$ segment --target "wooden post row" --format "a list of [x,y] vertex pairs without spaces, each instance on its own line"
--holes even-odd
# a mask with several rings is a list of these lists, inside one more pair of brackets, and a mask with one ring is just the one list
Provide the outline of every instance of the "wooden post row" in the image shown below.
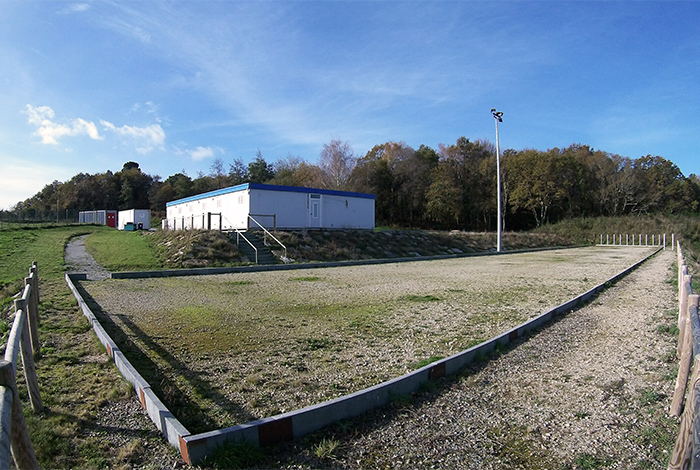
[[[692,379],[687,404],[683,413],[679,433],[668,466],[668,470],[676,470],[696,468],[693,464],[694,444],[694,436],[698,431],[695,423],[696,407],[695,403],[700,394],[700,354],[694,358]],[[700,296],[696,295],[691,295],[688,301],[690,316],[698,316],[698,301]]]

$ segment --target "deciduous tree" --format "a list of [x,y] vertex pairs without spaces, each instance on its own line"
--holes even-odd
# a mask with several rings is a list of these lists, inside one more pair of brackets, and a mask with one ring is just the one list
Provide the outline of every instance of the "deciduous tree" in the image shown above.
[[352,148],[348,142],[337,139],[333,139],[328,144],[324,144],[319,160],[319,166],[325,173],[327,178],[326,185],[329,189],[340,190],[348,189],[348,181],[357,161]]

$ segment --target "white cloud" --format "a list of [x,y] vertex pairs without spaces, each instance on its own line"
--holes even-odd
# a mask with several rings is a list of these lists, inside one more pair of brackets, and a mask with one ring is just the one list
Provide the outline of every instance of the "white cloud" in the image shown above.
[[73,136],[86,135],[95,140],[100,140],[101,138],[94,123],[80,118],[74,119],[66,123],[60,123],[54,121],[55,114],[52,108],[45,106],[34,107],[27,103],[25,113],[28,117],[28,123],[37,127],[35,134],[41,138],[41,143],[49,145],[57,145],[60,138],[66,136]]
[[159,109],[160,111],[160,106],[156,104],[151,101],[148,101],[144,103],[137,103],[133,104],[130,110],[130,113],[143,113],[153,119],[158,123],[162,123],[164,121],[160,116]]
[[63,15],[66,15],[76,13],[82,13],[88,11],[90,8],[90,4],[86,3],[71,3],[66,5],[56,13]]
[[216,146],[211,146],[207,147],[199,146],[193,149],[184,148],[176,146],[173,146],[173,150],[176,155],[185,156],[189,157],[192,160],[197,162],[212,158],[216,156],[216,155],[225,154],[225,150],[223,148]]
[[72,12],[82,12],[87,11],[90,7],[90,5],[86,3],[75,3],[68,6],[67,9]]
[[100,122],[105,130],[113,132],[120,136],[125,137],[135,142],[137,152],[141,154],[146,154],[157,148],[163,148],[165,140],[165,132],[159,124],[155,124],[144,127],[138,127],[126,125],[119,127],[107,121],[101,120]]
[[214,149],[210,147],[202,147],[200,146],[195,149],[188,151],[192,160],[196,161],[200,161],[209,158],[213,157],[215,153]]

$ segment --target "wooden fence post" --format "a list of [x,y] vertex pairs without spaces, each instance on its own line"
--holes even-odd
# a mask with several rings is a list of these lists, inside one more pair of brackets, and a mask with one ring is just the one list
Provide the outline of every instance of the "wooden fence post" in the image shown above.
[[685,348],[684,344],[686,340],[685,330],[689,320],[687,303],[689,294],[691,294],[691,277],[686,274],[681,274],[679,286],[679,313],[678,322],[679,336],[677,350],[677,358],[680,359]]
[[[680,428],[678,436],[668,464],[668,470],[682,470],[689,469],[692,456],[693,432],[694,416],[695,412],[694,407],[694,400],[689,400],[689,406],[686,407],[682,416]],[[693,380],[697,378],[700,367],[696,361],[694,368]]]
[[29,337],[33,354],[38,355],[40,352],[40,346],[38,334],[38,303],[35,295],[36,285],[36,281],[35,274],[32,272],[28,278],[24,278],[25,286],[30,285],[30,292],[29,299],[27,299],[27,321],[29,325]]
[[[693,450],[695,429],[695,420],[696,408],[695,404],[696,398],[700,384],[700,354],[694,358],[693,372],[689,394],[686,406],[682,416],[681,424],[677,440],[670,458],[668,468],[670,470],[678,470],[691,468],[691,464],[693,457]],[[698,315],[698,300],[700,296],[696,295],[691,295],[688,302],[689,306],[690,315]]]
[[40,395],[38,384],[38,379],[33,358],[29,329],[27,303],[25,299],[17,299],[15,302],[15,309],[18,314],[25,316],[20,335],[20,352],[22,360],[25,380],[32,409],[36,412],[43,410],[43,406]]
[[36,297],[38,303],[40,297],[39,292],[38,280],[39,278],[38,267],[38,263],[35,261],[32,262],[32,267],[30,268],[35,275],[36,285],[37,289],[36,290]]
[[684,307],[681,313],[683,319],[678,337],[678,352],[680,359],[680,363],[678,367],[678,375],[676,378],[676,387],[673,393],[673,398],[670,411],[671,416],[680,416],[683,408],[683,401],[685,397],[685,390],[688,383],[688,377],[693,359],[693,329],[691,325],[690,314],[690,307],[688,303],[688,297],[690,286],[690,276],[685,276],[683,280],[683,286],[682,291],[686,301],[683,303]]
[[0,468],[11,468],[11,463],[12,459],[11,454],[11,431],[13,394],[11,388],[6,386],[0,385]]
[[12,406],[10,431],[11,451],[16,467],[20,469],[39,469],[39,465],[30,441],[23,412],[21,407],[21,403],[17,391],[15,373],[11,362],[0,359],[0,385],[9,388],[12,392]]

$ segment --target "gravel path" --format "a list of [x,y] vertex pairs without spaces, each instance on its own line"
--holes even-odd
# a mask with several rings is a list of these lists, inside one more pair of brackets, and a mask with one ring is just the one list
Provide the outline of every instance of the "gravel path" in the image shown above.
[[66,246],[64,259],[68,273],[86,273],[88,280],[93,280],[97,281],[110,278],[110,274],[106,269],[96,262],[92,255],[88,253],[85,247],[85,240],[88,235],[83,235],[70,240]]

